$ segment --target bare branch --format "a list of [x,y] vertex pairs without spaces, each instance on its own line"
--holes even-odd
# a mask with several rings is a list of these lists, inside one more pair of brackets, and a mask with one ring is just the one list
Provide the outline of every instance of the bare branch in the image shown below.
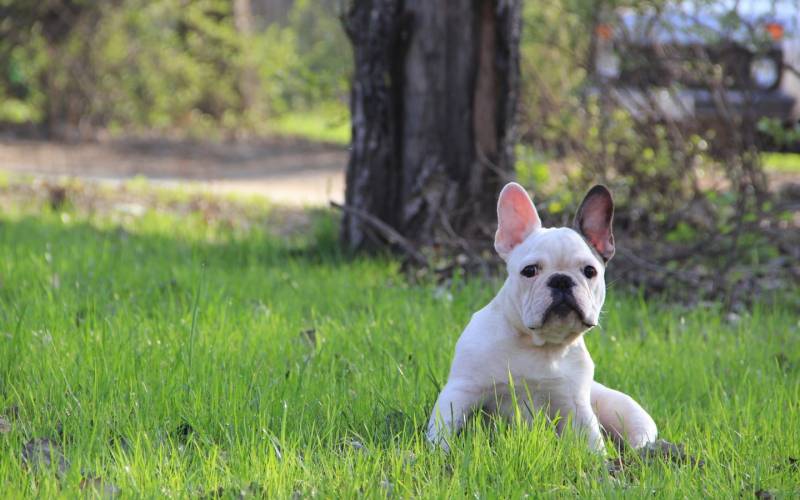
[[376,217],[370,214],[356,208],[331,201],[330,206],[362,220],[383,236],[390,244],[395,245],[402,249],[406,255],[413,259],[416,263],[425,267],[429,267],[428,259],[407,239],[390,226]]

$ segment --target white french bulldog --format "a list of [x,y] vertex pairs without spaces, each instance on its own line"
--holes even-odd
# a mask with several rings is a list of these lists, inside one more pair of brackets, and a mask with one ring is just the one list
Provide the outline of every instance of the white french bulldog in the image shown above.
[[508,278],[494,299],[474,315],[458,341],[448,381],[438,398],[429,421],[427,435],[430,442],[449,451],[448,439],[460,430],[471,413],[480,409],[512,417],[515,412],[513,399],[528,421],[539,408],[552,418],[560,416],[557,428],[560,432],[567,415],[572,417],[573,427],[586,434],[590,448],[601,453],[605,451],[601,427],[615,440],[639,448],[656,439],[657,429],[653,420],[641,406],[630,397],[593,381],[594,365],[583,340],[583,334],[597,325],[605,296],[604,269],[615,250],[612,232],[613,200],[607,188],[598,184],[588,192],[575,217],[574,228],[543,228],[536,210],[528,194],[518,183],[508,183],[502,191],[498,203],[498,228],[495,238],[495,249],[507,264]]

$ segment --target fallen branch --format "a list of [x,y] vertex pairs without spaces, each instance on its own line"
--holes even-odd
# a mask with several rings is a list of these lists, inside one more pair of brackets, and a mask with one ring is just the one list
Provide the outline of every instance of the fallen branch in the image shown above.
[[378,218],[362,210],[349,206],[330,201],[330,206],[354,216],[368,224],[377,231],[390,243],[397,246],[403,250],[405,254],[411,258],[416,263],[425,267],[429,267],[429,263],[426,257],[407,239],[390,226]]

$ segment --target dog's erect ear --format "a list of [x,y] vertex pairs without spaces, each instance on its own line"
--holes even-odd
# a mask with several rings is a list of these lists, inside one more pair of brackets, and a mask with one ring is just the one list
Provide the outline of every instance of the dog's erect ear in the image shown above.
[[596,250],[606,263],[613,257],[615,250],[614,239],[612,231],[612,225],[614,210],[613,200],[610,191],[604,185],[595,185],[587,193],[576,214],[574,222],[574,229],[580,233]]
[[514,248],[522,242],[530,234],[541,227],[541,221],[529,195],[521,185],[511,182],[504,187],[500,194],[497,207],[498,217],[498,227],[495,237],[495,248],[498,254],[505,260]]

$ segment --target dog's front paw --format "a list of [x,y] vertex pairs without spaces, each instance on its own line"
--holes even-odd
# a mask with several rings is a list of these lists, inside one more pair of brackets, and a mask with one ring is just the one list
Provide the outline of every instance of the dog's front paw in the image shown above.
[[426,434],[426,439],[430,447],[435,450],[440,450],[446,453],[450,453],[450,446],[447,438],[446,433],[438,431],[434,426],[430,426]]
[[589,444],[590,450],[595,453],[603,457],[607,455],[607,451],[604,439],[601,437],[593,438],[595,437],[590,437]]
[[629,445],[634,449],[643,449],[655,443],[656,443],[658,434],[656,425],[650,418],[649,421],[644,423],[639,427],[626,432],[626,439]]

